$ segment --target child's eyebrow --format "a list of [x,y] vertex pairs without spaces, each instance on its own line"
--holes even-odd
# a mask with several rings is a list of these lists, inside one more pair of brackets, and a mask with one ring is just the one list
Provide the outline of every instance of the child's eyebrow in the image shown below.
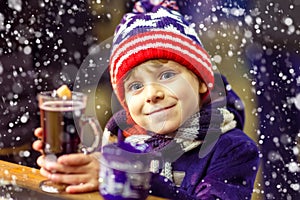
[[[151,68],[146,68],[147,71],[151,73],[155,70],[154,69],[165,67],[166,67],[166,63],[168,63],[167,61],[161,60],[163,61],[158,61],[146,62],[141,64],[137,66],[127,73],[126,77],[123,79],[123,83],[127,82],[131,77],[137,74],[138,74],[135,69],[138,67],[142,67],[147,66],[145,67],[149,66]],[[168,68],[172,68],[175,66],[170,67],[169,65]],[[153,71],[152,69],[153,67]]]
[[136,78],[134,77],[138,74],[134,68],[133,70],[129,71],[123,80],[123,83],[130,81],[130,79]]
[[157,61],[158,62],[147,62],[140,65],[141,66],[147,66],[159,68],[159,67],[163,67],[165,64],[166,63],[162,63]]
[[132,72],[129,72],[125,77],[123,80],[123,83],[125,83],[129,81],[130,79],[131,77],[132,79]]

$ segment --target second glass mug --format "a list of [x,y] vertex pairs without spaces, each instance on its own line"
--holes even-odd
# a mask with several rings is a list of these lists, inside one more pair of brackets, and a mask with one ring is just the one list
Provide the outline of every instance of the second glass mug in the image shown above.
[[[44,145],[43,150],[46,160],[55,162],[60,155],[82,152],[83,153],[91,153],[99,146],[100,142],[101,129],[98,120],[94,117],[89,117],[84,115],[87,102],[87,97],[85,94],[78,92],[72,92],[72,97],[68,99],[59,97],[52,91],[45,91],[38,94],[38,99],[40,111],[41,125],[43,132],[43,138],[42,138]],[[60,193],[64,191],[67,185],[55,183],[49,180],[45,180],[40,183],[41,190],[51,193]],[[89,125],[93,131],[94,137],[93,143],[90,147],[84,146],[81,142],[81,140],[84,136],[84,127]]]

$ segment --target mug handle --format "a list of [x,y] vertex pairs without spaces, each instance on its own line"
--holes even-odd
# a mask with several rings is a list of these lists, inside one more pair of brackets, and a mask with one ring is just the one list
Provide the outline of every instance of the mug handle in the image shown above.
[[81,143],[81,146],[80,151],[85,154],[91,153],[93,152],[99,147],[100,143],[100,139],[102,131],[102,130],[97,119],[95,117],[89,116],[82,116],[80,121],[81,123],[81,131],[80,136],[81,140],[83,140],[84,134],[84,126],[88,125],[92,128],[94,136],[94,141],[92,145],[90,147],[86,146]]

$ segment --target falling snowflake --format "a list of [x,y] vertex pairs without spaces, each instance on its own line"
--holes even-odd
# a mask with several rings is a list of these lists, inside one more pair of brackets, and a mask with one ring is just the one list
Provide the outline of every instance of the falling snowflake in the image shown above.
[[300,93],[298,93],[295,98],[294,101],[294,103],[297,109],[300,110]]
[[8,0],[8,4],[9,8],[13,9],[19,12],[22,11],[22,0]]

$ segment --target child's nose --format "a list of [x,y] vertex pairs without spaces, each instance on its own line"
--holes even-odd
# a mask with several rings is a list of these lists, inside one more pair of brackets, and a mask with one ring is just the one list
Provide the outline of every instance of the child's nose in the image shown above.
[[155,103],[160,100],[163,99],[164,99],[164,92],[162,87],[158,84],[150,84],[146,86],[146,102],[149,103]]

